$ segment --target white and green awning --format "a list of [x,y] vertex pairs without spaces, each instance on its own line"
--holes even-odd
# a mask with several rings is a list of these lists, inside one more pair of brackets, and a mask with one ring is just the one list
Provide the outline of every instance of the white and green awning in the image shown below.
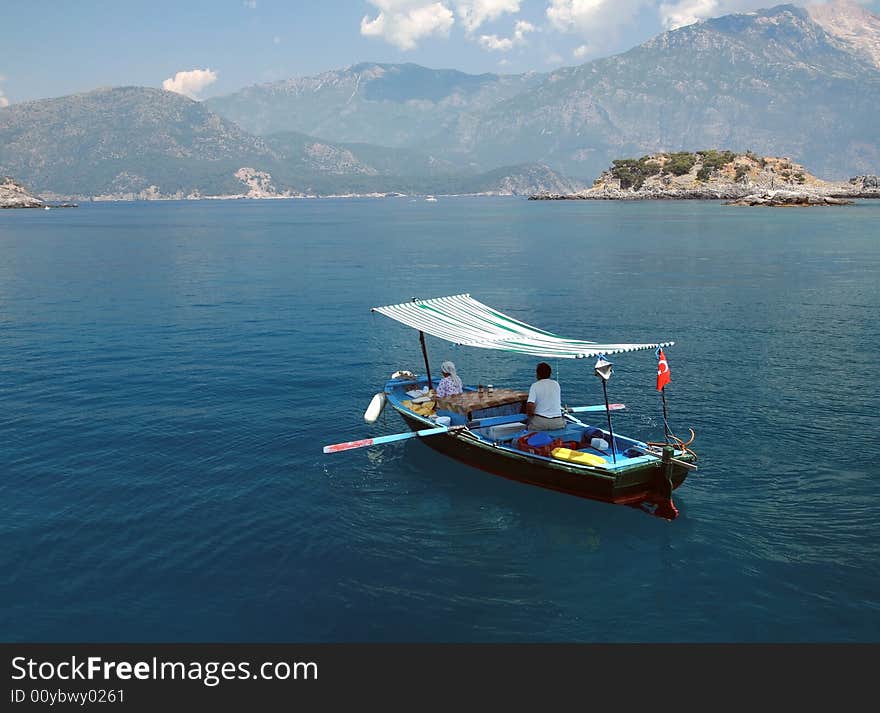
[[491,308],[465,294],[453,296],[414,301],[371,309],[413,328],[459,345],[507,351],[549,358],[583,358],[671,346],[675,342],[645,343],[604,343],[567,339],[531,326]]

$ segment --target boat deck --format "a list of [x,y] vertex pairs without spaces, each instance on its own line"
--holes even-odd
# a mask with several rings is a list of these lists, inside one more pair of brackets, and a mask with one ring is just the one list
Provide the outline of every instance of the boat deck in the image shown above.
[[[500,450],[571,467],[581,467],[593,470],[598,469],[612,474],[657,462],[657,455],[644,454],[648,447],[645,442],[615,434],[614,443],[616,458],[611,453],[609,433],[599,425],[588,423],[571,415],[565,415],[569,422],[565,428],[541,432],[558,441],[572,452],[564,459],[520,449],[520,438],[531,432],[526,427],[527,416],[523,412],[526,392],[498,388],[491,397],[477,396],[477,387],[466,386],[463,398],[431,400],[435,408],[429,412],[427,398],[416,393],[427,388],[427,378],[388,381],[385,388],[386,397],[394,408],[413,419],[418,419],[421,428],[433,425],[467,426],[467,433],[480,442]],[[589,445],[592,437],[600,438],[609,443],[608,448],[600,450]],[[577,454],[590,454],[585,459]]]

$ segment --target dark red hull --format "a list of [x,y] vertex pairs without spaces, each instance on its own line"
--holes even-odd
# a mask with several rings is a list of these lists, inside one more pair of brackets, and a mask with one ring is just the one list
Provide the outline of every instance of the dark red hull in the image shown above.
[[[464,433],[459,434],[439,435],[421,439],[425,445],[464,464],[513,480],[578,496],[610,503],[636,505],[645,502],[662,502],[685,481],[688,469],[671,463],[667,473],[666,466],[660,460],[610,472],[601,468],[585,468],[554,459],[541,458],[486,443]],[[426,427],[426,421],[415,418],[405,412],[397,410],[410,429],[416,431]]]

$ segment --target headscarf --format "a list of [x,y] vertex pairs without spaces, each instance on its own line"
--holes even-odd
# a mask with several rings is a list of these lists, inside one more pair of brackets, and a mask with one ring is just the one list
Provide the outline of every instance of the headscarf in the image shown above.
[[454,363],[450,361],[444,361],[441,365],[441,372],[448,375],[448,377],[455,385],[458,390],[462,391],[462,380],[458,377]]

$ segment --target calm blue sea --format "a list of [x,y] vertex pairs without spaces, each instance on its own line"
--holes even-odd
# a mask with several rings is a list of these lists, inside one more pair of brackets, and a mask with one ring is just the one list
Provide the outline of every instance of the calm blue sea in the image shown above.
[[[70,210],[0,213],[0,641],[793,642],[880,641],[880,453],[877,410],[880,393],[880,201],[841,209],[746,209],[705,202],[530,202],[520,199],[440,198],[437,203],[403,199],[89,204]],[[368,310],[373,306],[463,292],[551,332],[603,341],[677,341],[667,352],[673,380],[667,391],[671,425],[682,434],[694,427],[700,467],[675,494],[681,517],[668,523],[631,508],[597,503],[505,480],[445,459],[417,441],[323,456],[322,445],[404,430],[393,411],[369,427],[361,417],[373,394],[395,369],[423,370],[416,332]],[[652,352],[618,355],[608,395],[629,409],[615,415],[615,430],[651,440],[662,435]],[[432,366],[452,358],[467,382],[528,386],[535,359],[461,348],[427,337]],[[587,361],[553,363],[568,405],[601,403],[601,388]]]

